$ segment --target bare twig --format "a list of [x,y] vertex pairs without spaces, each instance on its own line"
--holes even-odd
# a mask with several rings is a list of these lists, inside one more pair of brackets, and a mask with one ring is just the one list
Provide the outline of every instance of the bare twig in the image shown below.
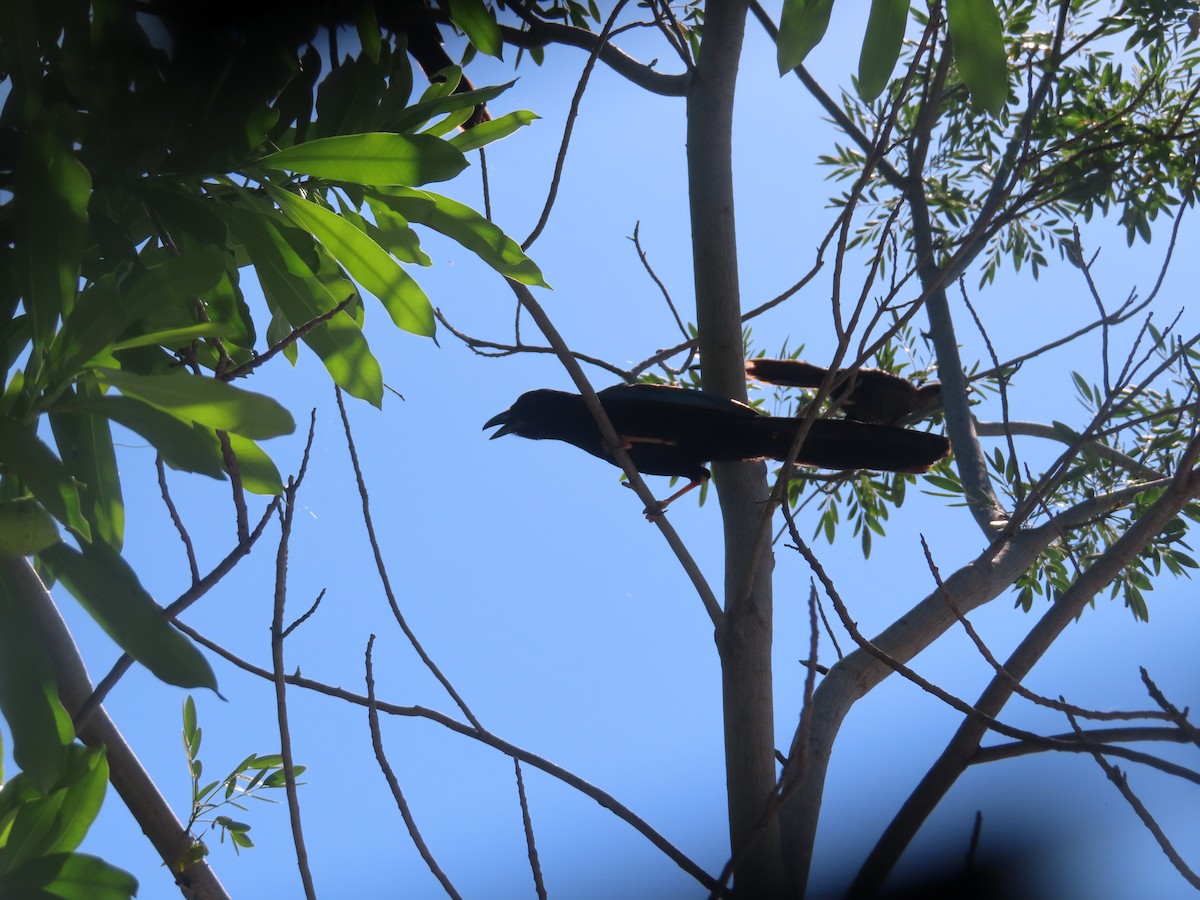
[[602,29],[584,67],[570,105],[562,139],[545,205],[537,222],[530,234],[521,244],[522,250],[527,250],[536,240],[546,225],[556,197],[574,124],[578,114],[580,104],[594,66],[603,49],[607,44],[617,18],[628,0],[618,0]]
[[[1100,751],[1093,751],[1092,756],[1158,843],[1170,862],[1180,874],[1193,888],[1200,890],[1200,876],[1188,866],[1167,837],[1152,815],[1129,785],[1126,774],[1107,761]],[[1073,728],[1081,734],[1074,718],[1068,714]]]
[[166,478],[165,466],[161,454],[156,452],[155,462],[160,493],[168,511],[170,517],[184,545],[189,565],[193,585],[199,582],[200,578],[197,560],[193,543],[173,501]]
[[306,471],[315,431],[316,414],[313,410],[307,442],[297,477],[289,479],[284,492],[285,499],[280,513],[281,532],[276,560],[276,581],[271,629],[272,679],[275,687],[276,711],[280,735],[280,752],[292,833],[296,852],[297,864],[306,898],[315,900],[316,895],[303,834],[287,710],[283,647],[284,643],[284,629],[283,620],[287,588],[288,549],[297,493]]
[[[716,880],[631,810],[611,795],[567,770],[490,732],[458,721],[438,711],[418,706],[405,706],[377,701],[376,708],[390,715],[421,718],[434,722],[456,733],[491,747],[504,754],[536,768],[559,780],[593,800],[639,832],[668,858],[708,890],[714,885]],[[178,628],[194,640],[242,670],[270,681],[273,677],[271,672],[248,662],[184,623],[176,623]],[[284,677],[287,684],[367,708],[370,702],[367,697],[293,673]]]
[[526,794],[522,770],[520,761],[514,758],[514,768],[519,797],[524,832],[526,840],[527,852],[538,898],[544,900],[548,897],[539,860]]
[[343,311],[355,300],[357,295],[352,293],[331,309],[293,329],[288,335],[260,355],[256,355],[250,360],[222,374],[222,379],[228,381],[248,374],[305,336],[315,328],[330,320]]
[[360,464],[341,390],[335,386],[335,396],[342,420],[348,448],[360,495],[364,522],[372,549],[378,573],[394,618],[423,663],[440,683],[469,721],[477,728],[482,729],[481,725],[465,702],[426,651],[406,621],[395,596],[373,525],[367,488]]
[[398,781],[388,762],[383,746],[379,725],[378,710],[375,699],[372,654],[375,635],[371,634],[365,654],[365,673],[369,727],[375,756],[388,784],[413,843],[431,872],[441,884],[447,895],[455,900],[461,900],[461,896],[436,861],[421,834],[401,789]]

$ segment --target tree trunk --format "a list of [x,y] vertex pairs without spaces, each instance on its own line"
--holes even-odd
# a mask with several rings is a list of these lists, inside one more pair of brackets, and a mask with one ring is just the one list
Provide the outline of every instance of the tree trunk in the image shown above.
[[[736,861],[733,886],[740,897],[775,897],[784,893],[778,824],[774,818],[763,826],[761,819],[776,785],[771,658],[772,634],[772,556],[768,546],[756,558],[754,548],[767,487],[763,464],[725,463],[713,467],[723,517],[725,540],[725,619],[717,639],[722,665],[727,788],[731,849]],[[746,400],[732,181],[732,124],[734,93],[748,5],[742,0],[728,0],[707,6],[702,48],[688,95],[687,152],[699,346],[705,390],[735,399]]]

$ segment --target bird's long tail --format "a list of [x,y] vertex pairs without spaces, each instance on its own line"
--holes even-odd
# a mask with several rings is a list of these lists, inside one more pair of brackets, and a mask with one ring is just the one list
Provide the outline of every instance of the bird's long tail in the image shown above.
[[[945,437],[931,433],[840,419],[819,419],[814,421],[797,457],[797,463],[832,469],[864,469],[905,473],[923,473],[949,453],[950,445]],[[779,417],[762,417],[758,421],[747,419],[745,439],[764,457],[779,460],[785,459],[801,424],[799,419]]]

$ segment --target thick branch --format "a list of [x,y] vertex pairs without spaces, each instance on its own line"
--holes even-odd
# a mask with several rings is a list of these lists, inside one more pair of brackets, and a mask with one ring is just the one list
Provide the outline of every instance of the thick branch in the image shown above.
[[[1012,679],[1021,680],[1052,645],[1066,627],[1135,557],[1200,491],[1200,471],[1192,469],[1200,440],[1194,440],[1185,454],[1180,472],[1160,498],[1078,577],[1074,584],[1049,608],[1003,666],[1008,677],[996,676],[975,704],[976,709],[995,718],[1014,692]],[[950,743],[888,827],[861,870],[851,893],[859,896],[873,896],[923,822],[968,765],[987,729],[977,719],[971,718],[964,721]]]
[[[177,872],[177,864],[194,842],[103,708],[99,707],[77,733],[80,740],[89,747],[105,747],[110,781],[167,867],[185,897],[191,900],[228,900],[228,895],[207,863],[202,859]],[[68,713],[74,715],[92,693],[92,685],[77,647],[54,601],[27,561],[20,558],[0,557],[0,565],[6,568],[6,577],[18,587],[27,603],[54,664],[59,686],[59,697]]]

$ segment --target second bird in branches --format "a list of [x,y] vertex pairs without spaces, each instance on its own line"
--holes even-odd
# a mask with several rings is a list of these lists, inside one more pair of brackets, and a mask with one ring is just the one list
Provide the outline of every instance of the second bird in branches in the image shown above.
[[[714,461],[786,459],[800,426],[799,418],[764,416],[745,404],[698,390],[655,384],[617,385],[598,392],[598,398],[639,473],[688,478],[690,484],[662,503],[662,507],[711,476],[703,464]],[[837,470],[863,469],[904,473],[923,473],[949,453],[949,442],[939,435],[851,419],[817,419],[797,453],[797,464]],[[535,440],[550,439],[568,442],[594,456],[612,462],[597,425],[581,395],[541,388],[524,394],[507,410],[490,419],[484,427],[501,426],[492,438],[512,434]],[[764,371],[754,374],[761,380],[775,381]]]

